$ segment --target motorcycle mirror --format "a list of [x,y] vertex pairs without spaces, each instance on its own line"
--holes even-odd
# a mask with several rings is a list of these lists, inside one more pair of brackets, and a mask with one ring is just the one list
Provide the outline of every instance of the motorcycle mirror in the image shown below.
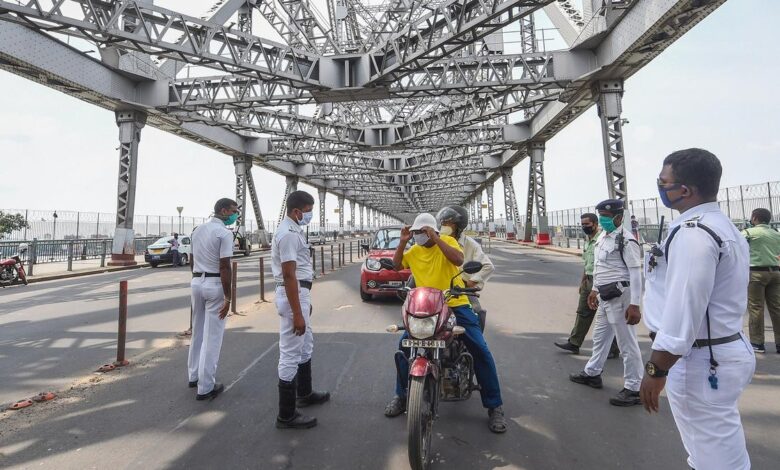
[[381,258],[379,261],[380,265],[383,269],[390,270],[395,270],[395,266],[392,260],[391,260],[387,258]]
[[393,324],[386,327],[386,331],[390,333],[394,333],[399,331],[398,325]]
[[465,333],[465,328],[461,326],[454,326],[452,330],[452,333],[455,335],[460,335],[464,333]]
[[465,263],[463,267],[463,272],[467,273],[468,274],[473,274],[477,273],[481,271],[483,267],[482,263],[478,261],[470,261],[466,263]]

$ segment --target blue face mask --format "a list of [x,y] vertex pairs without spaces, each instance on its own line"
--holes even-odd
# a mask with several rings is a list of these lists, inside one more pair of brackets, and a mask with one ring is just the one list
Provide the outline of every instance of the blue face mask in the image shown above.
[[605,216],[599,215],[599,222],[603,229],[608,233],[614,232],[617,228],[612,217]]
[[226,226],[234,224],[237,220],[239,216],[240,215],[236,212],[228,217],[228,218],[223,220],[223,222]]
[[304,226],[308,225],[311,221],[313,217],[313,211],[308,211],[310,212],[304,212],[303,215],[302,219],[298,221],[299,226]]
[[659,194],[660,198],[662,202],[666,207],[671,209],[673,205],[678,203],[684,198],[681,196],[674,200],[670,200],[668,195],[668,191],[678,189],[683,186],[679,184],[673,184],[668,187],[658,186]]

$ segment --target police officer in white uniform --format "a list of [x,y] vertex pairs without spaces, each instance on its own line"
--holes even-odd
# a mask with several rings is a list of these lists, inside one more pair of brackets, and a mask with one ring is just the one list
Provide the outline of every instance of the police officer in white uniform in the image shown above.
[[594,276],[593,289],[588,299],[589,306],[597,311],[593,333],[593,354],[582,372],[569,375],[570,381],[602,389],[601,373],[609,354],[612,342],[615,337],[623,359],[624,371],[624,388],[614,397],[610,398],[610,404],[617,406],[640,405],[639,390],[643,374],[641,353],[638,343],[635,328],[641,317],[639,306],[642,294],[641,263],[641,251],[638,243],[629,230],[623,226],[624,202],[617,199],[608,199],[598,204],[599,222],[603,230],[596,244],[594,258]]
[[214,208],[214,216],[206,223],[196,228],[191,235],[192,247],[192,279],[191,284],[192,316],[192,335],[188,359],[189,387],[198,389],[196,400],[213,399],[224,390],[223,384],[215,382],[216,371],[225,327],[225,320],[231,301],[231,258],[233,254],[233,234],[225,226],[235,223],[239,215],[236,202],[230,199],[224,198],[217,201]]
[[314,199],[309,193],[302,191],[293,191],[286,200],[287,215],[274,234],[272,245],[272,270],[276,286],[275,304],[280,317],[279,362],[278,367],[279,387],[279,411],[276,422],[277,428],[311,428],[317,424],[316,418],[302,415],[295,408],[328,402],[330,393],[313,391],[312,386],[311,360],[313,349],[313,334],[310,320],[313,271],[310,249],[302,228],[311,221]]
[[749,249],[746,240],[719,208],[717,196],[722,170],[719,160],[708,151],[696,148],[674,152],[665,159],[658,181],[659,192],[664,205],[682,213],[670,226],[669,234],[652,261],[662,274],[648,279],[648,291],[655,284],[663,284],[662,288],[653,290],[664,294],[644,299],[660,314],[654,320],[657,331],[641,388],[642,401],[648,412],[659,411],[659,394],[665,387],[674,418],[688,456],[688,465],[699,470],[743,470],[751,468],[737,402],[755,370],[755,357],[749,342],[742,332],[747,303],[747,288],[749,280]]

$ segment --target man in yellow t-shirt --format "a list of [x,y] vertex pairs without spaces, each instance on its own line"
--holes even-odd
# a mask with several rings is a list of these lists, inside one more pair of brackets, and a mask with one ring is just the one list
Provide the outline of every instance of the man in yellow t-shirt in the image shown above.
[[[459,273],[464,260],[463,253],[456,239],[446,235],[439,235],[435,218],[432,214],[423,213],[416,218],[413,225],[402,229],[400,242],[395,252],[393,260],[396,270],[407,268],[411,269],[417,287],[430,287],[444,291],[450,288],[450,280]],[[474,359],[475,375],[480,386],[483,406],[488,409],[488,425],[491,432],[504,433],[507,427],[502,408],[502,400],[495,362],[481,331],[478,318],[472,309],[467,296],[449,298],[448,304],[456,318],[457,324],[466,330],[462,338],[467,348]],[[400,348],[404,355],[396,354],[398,374],[396,385],[396,394],[385,409],[385,415],[392,418],[405,412],[408,381],[408,350]],[[454,286],[465,287],[462,279],[458,276],[454,281]],[[406,251],[406,246],[413,236],[416,244]],[[406,331],[402,339],[408,338]]]

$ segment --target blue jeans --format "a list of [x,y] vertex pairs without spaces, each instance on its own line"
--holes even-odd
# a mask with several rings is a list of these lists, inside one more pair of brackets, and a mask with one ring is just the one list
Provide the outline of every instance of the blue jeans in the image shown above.
[[[490,409],[501,406],[502,402],[496,366],[491,353],[480,329],[479,321],[477,316],[469,305],[451,308],[457,319],[457,325],[464,327],[466,331],[461,337],[474,360],[475,373],[478,383],[481,387],[481,396],[483,407]],[[403,359],[397,357],[396,362],[398,373],[396,384],[396,395],[406,398],[408,385],[409,364],[407,359],[409,355],[409,349],[401,347],[399,341],[399,349],[404,355]],[[404,332],[402,339],[408,338],[408,332]]]

